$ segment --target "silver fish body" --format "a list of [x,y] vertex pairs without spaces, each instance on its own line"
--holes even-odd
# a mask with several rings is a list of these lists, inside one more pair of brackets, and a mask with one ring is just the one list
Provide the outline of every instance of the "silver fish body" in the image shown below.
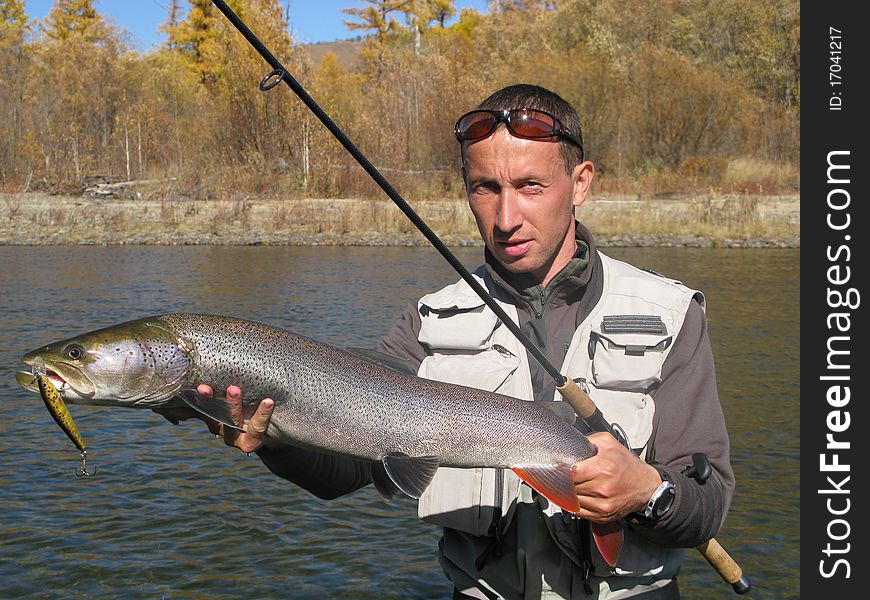
[[[43,360],[47,373],[63,397],[71,403],[147,407],[179,405],[182,394],[205,382],[218,392],[233,384],[242,388],[248,415],[262,398],[272,398],[276,405],[266,436],[288,444],[375,461],[397,456],[424,457],[436,466],[512,468],[558,467],[561,471],[597,452],[586,437],[549,410],[537,404],[477,389],[410,376],[358,355],[282,329],[247,320],[221,316],[182,313],[160,315],[124,323],[49,345],[24,355],[23,363]],[[230,415],[217,398],[207,412],[213,416]]]

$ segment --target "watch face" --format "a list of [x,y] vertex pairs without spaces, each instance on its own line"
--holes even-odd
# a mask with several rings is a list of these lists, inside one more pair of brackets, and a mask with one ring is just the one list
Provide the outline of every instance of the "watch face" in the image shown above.
[[673,487],[671,487],[666,489],[664,493],[659,497],[655,503],[653,511],[654,513],[654,518],[660,518],[667,513],[673,502],[675,494]]

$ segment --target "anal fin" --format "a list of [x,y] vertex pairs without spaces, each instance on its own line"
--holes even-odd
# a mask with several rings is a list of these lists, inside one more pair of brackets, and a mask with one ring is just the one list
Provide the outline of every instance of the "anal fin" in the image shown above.
[[382,461],[376,461],[371,464],[371,472],[372,482],[375,488],[386,502],[390,502],[395,495],[401,491],[392,480],[386,471]]

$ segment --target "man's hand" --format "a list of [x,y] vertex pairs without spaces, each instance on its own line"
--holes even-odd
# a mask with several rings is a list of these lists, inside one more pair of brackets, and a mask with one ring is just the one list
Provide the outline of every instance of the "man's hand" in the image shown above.
[[[245,452],[252,452],[258,449],[263,445],[265,438],[265,433],[268,427],[274,407],[274,401],[268,398],[261,401],[251,419],[246,423],[244,432],[228,427],[189,408],[153,409],[174,424],[193,418],[199,418],[206,423],[210,432],[223,439],[226,444],[240,449]],[[238,386],[229,386],[226,391],[226,398],[231,407],[231,412],[234,422],[239,423],[243,422],[242,391]],[[210,386],[202,384],[197,387],[198,393],[207,396],[213,396],[213,391]]]
[[572,469],[575,490],[582,508],[576,513],[578,517],[600,523],[606,523],[618,520],[631,513],[643,510],[652,494],[662,481],[661,477],[656,469],[641,460],[618,442],[615,437],[608,433],[596,433],[589,435],[589,440],[597,446],[598,452],[595,456],[575,464]]

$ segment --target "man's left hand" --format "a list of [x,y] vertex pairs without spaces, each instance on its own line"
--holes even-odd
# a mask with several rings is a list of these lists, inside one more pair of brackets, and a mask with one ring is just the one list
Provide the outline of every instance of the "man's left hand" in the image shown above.
[[595,433],[588,436],[590,441],[598,447],[597,455],[573,465],[572,472],[575,490],[582,508],[575,514],[581,518],[600,523],[606,523],[618,520],[634,512],[643,510],[652,494],[662,481],[661,477],[657,470],[640,459],[618,442],[614,436],[609,433]]

